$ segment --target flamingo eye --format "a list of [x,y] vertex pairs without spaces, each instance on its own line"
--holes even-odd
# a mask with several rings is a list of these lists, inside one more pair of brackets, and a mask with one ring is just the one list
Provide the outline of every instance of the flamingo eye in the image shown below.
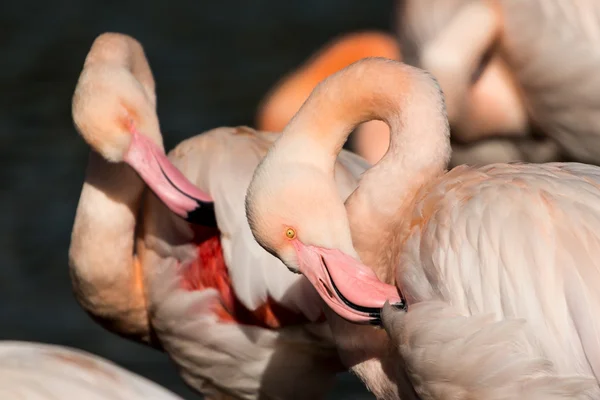
[[296,233],[294,229],[288,227],[285,233],[285,234],[288,239],[294,239],[296,237]]

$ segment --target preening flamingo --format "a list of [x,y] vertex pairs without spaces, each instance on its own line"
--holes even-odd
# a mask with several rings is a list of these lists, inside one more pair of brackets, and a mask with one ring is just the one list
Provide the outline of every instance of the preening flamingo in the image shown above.
[[[153,77],[141,45],[131,37],[110,33],[99,36],[91,47],[73,97],[73,118],[77,129],[92,149],[73,229],[70,257],[71,274],[76,295],[82,306],[106,327],[125,336],[163,348],[177,364],[185,380],[207,396],[227,395],[240,399],[320,397],[326,393],[336,373],[342,369],[327,325],[323,323],[320,301],[307,281],[278,266],[279,260],[266,252],[254,241],[245,216],[244,197],[254,170],[277,135],[258,132],[246,127],[216,129],[182,142],[167,157],[164,153],[156,107]],[[363,159],[346,152],[341,154],[335,170],[339,197],[346,198],[356,186],[358,175],[369,166]]]
[[[280,80],[277,84],[265,97],[259,107],[257,115],[257,129],[265,131],[281,132],[289,121],[293,117],[317,84],[330,75],[358,60],[368,57],[382,57],[397,60],[401,59],[400,49],[396,38],[390,33],[374,31],[355,32],[337,37],[320,49],[303,64]],[[389,127],[380,121],[368,121],[355,129],[353,142],[357,153],[372,163],[377,162],[386,151],[389,140]]]
[[8,400],[22,399],[27,400],[120,400],[124,399],[133,400],[182,400],[180,397],[152,382],[90,353],[61,346],[28,342],[2,341],[0,345],[0,398]]
[[[438,80],[445,95],[453,137],[467,142],[494,135],[521,137],[515,144],[515,150],[520,150],[522,140],[531,148],[536,142],[548,156],[547,161],[557,161],[566,154],[573,160],[600,164],[600,98],[598,94],[600,82],[596,72],[600,66],[600,3],[593,0],[569,1],[553,0],[404,0],[398,3],[397,32],[403,51],[403,61],[431,72]],[[539,161],[538,152],[525,150],[521,154],[521,159],[527,161]],[[539,138],[533,140],[532,132],[540,133]]]
[[[600,394],[597,381],[600,376],[600,324],[595,316],[600,310],[600,168],[576,163],[529,164],[498,164],[480,168],[461,166],[445,171],[450,155],[449,128],[442,94],[435,80],[426,71],[388,60],[366,58],[331,76],[317,87],[269,151],[253,177],[246,199],[247,216],[254,236],[261,245],[280,258],[291,271],[304,273],[333,312],[354,323],[379,323],[378,311],[387,300],[399,306],[386,309],[381,318],[389,336],[400,346],[389,345],[378,328],[352,325],[327,313],[342,356],[380,398],[394,398],[411,395],[398,371],[398,352],[407,366],[402,368],[422,398],[500,398],[553,395],[557,398],[597,398]],[[384,157],[361,177],[358,187],[345,203],[335,193],[332,164],[353,126],[371,119],[384,120],[391,128],[390,148]],[[484,346],[493,349],[500,366],[482,362],[479,369],[473,367]],[[479,339],[459,341],[463,324]],[[523,336],[518,352],[512,352],[510,335]],[[445,307],[418,308],[418,303],[438,301]],[[492,376],[489,387],[476,384]],[[497,320],[486,321],[483,314],[492,314]],[[514,318],[526,321],[520,326],[514,325]],[[442,316],[448,323],[434,324]]]

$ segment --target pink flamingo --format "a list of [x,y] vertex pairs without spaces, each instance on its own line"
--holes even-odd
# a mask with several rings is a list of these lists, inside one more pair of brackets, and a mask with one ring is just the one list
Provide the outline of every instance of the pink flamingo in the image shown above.
[[[277,135],[260,133],[245,127],[216,129],[181,142],[167,157],[164,153],[156,107],[153,77],[141,45],[131,37],[109,33],[97,37],[87,57],[73,97],[73,118],[78,131],[92,148],[88,167],[74,224],[70,252],[71,273],[76,296],[83,308],[108,329],[165,350],[176,363],[187,383],[209,397],[229,396],[238,399],[308,397],[321,397],[327,392],[337,372],[342,370],[328,327],[324,324],[320,301],[311,295],[315,290],[303,279],[276,265],[281,261],[266,252],[254,241],[245,217],[244,198],[252,173]],[[345,152],[336,167],[339,195],[345,199],[356,186],[357,176],[369,166],[360,158]]]
[[[254,236],[263,247],[279,257],[289,269],[306,275],[330,310],[326,314],[343,358],[379,398],[415,396],[409,381],[422,399],[468,398],[596,398],[600,393],[600,324],[595,316],[600,310],[600,253],[600,168],[582,164],[499,164],[478,168],[462,166],[446,171],[450,153],[449,128],[442,94],[435,80],[427,72],[390,60],[366,58],[329,77],[316,88],[256,170],[246,198],[247,215]],[[358,187],[344,204],[333,184],[333,163],[349,133],[357,124],[376,118],[390,125],[390,147],[384,157],[361,177]],[[383,322],[392,343],[387,342],[385,333],[369,325]],[[396,305],[379,312],[387,300]],[[495,363],[481,363],[482,357],[489,356]]]

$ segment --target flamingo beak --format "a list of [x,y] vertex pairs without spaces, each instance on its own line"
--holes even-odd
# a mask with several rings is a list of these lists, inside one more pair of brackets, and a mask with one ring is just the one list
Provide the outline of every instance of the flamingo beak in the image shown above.
[[381,325],[380,313],[386,301],[398,308],[405,309],[406,307],[395,286],[386,284],[380,281],[372,270],[355,259],[339,250],[305,245],[297,239],[293,242],[298,259],[300,272],[306,276],[329,307],[343,318],[353,323],[364,324]]
[[217,227],[214,209],[214,204],[210,196],[199,189],[186,178],[171,162],[160,148],[145,136],[134,129],[131,129],[132,138],[131,143],[125,155],[124,159],[140,176],[150,188],[170,210],[189,222],[204,226]]

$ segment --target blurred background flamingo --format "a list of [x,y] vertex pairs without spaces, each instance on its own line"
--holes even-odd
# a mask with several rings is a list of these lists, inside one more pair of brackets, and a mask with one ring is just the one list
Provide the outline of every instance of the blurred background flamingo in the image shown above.
[[[359,34],[350,34],[334,40],[315,53],[305,66],[299,68],[280,82],[274,92],[267,95],[258,113],[257,125],[268,127],[275,115],[288,120],[301,104],[298,99],[306,99],[308,87],[313,87],[325,77],[359,58],[378,56],[394,59],[403,59],[406,63],[427,69],[437,77],[446,95],[452,129],[453,151],[450,165],[517,161],[542,162],[572,159],[595,164],[600,162],[600,134],[597,121],[597,83],[593,72],[600,66],[597,29],[600,25],[600,5],[593,1],[572,2],[567,5],[560,1],[430,0],[398,0],[395,5],[396,15],[395,32],[380,32],[368,42]],[[387,150],[387,127],[375,121],[357,128],[350,146],[372,163],[376,162]],[[396,40],[397,47],[383,45]],[[572,62],[561,62],[565,56]],[[360,133],[368,127],[369,133]]]
[[599,35],[600,19],[600,2],[586,0],[565,3],[559,0],[544,1],[428,0],[406,0],[398,2],[396,30],[404,51],[403,55],[407,63],[427,69],[437,77],[446,96],[453,138],[464,145],[480,141],[484,147],[486,141],[497,142],[499,137],[511,138],[514,153],[520,160],[538,162],[564,160],[574,160],[595,164],[600,163],[599,99],[597,93],[600,83],[595,72],[600,65]]

